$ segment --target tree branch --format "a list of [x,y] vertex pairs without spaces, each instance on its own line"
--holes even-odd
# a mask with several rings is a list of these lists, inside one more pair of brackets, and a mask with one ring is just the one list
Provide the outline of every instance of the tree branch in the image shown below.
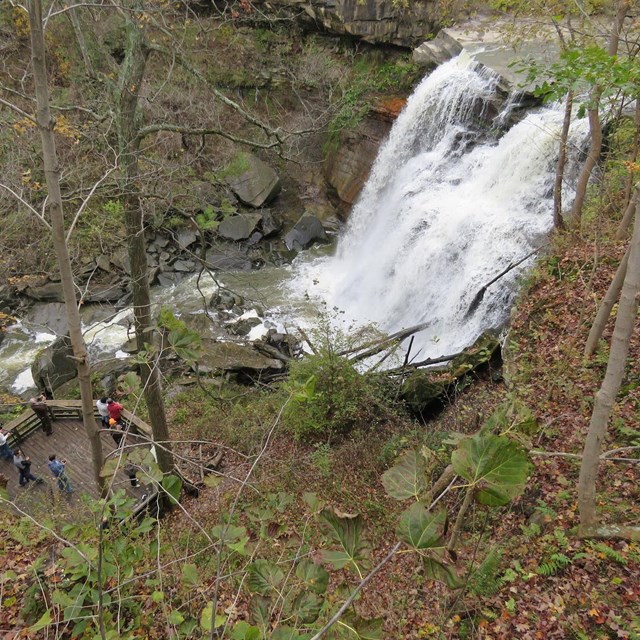
[[47,220],[45,219],[44,215],[40,213],[17,193],[8,186],[4,184],[0,183],[0,187],[3,188],[10,193],[20,202],[32,212],[49,230],[51,227]]

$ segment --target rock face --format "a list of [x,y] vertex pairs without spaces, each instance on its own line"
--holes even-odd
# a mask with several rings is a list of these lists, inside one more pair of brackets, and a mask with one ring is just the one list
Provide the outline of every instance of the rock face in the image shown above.
[[432,0],[409,0],[406,4],[389,0],[269,0],[258,0],[257,5],[275,7],[289,12],[305,27],[317,30],[319,26],[325,30],[338,35],[350,35],[371,43],[388,44],[407,47],[412,47],[433,33],[437,22],[436,7],[437,3]]
[[328,182],[335,190],[340,200],[349,205],[353,204],[367,179],[378,152],[381,143],[389,133],[391,125],[386,117],[376,116],[366,118],[355,131],[345,131],[341,134],[338,148],[335,152],[329,155],[325,168],[325,176]]
[[288,232],[284,238],[284,242],[289,250],[295,250],[299,251],[307,248],[315,242],[328,242],[328,237],[320,220],[314,216],[310,216],[304,215],[296,224],[291,231]]
[[231,189],[241,202],[251,207],[258,208],[272,200],[281,191],[281,182],[274,170],[257,157],[250,154],[242,154],[240,158],[243,169],[239,174],[229,177],[228,181]]
[[459,41],[449,34],[447,30],[443,28],[434,39],[423,43],[413,51],[413,60],[418,64],[428,67],[434,67],[456,56],[462,51],[463,47]]
[[200,359],[200,369],[208,369],[212,371],[252,372],[259,373],[266,370],[282,370],[284,365],[281,361],[264,356],[251,347],[230,342],[213,344]]
[[262,214],[241,214],[227,218],[220,222],[217,231],[219,236],[225,239],[236,241],[248,239],[257,228],[262,219]]
[[77,369],[75,363],[71,358],[73,351],[68,336],[62,336],[56,340],[50,345],[41,351],[32,364],[31,371],[34,382],[39,389],[47,388],[52,391],[57,389],[77,376]]

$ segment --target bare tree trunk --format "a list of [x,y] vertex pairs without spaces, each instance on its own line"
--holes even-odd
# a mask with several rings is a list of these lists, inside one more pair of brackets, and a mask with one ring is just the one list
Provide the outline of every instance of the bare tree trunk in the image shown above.
[[564,170],[566,165],[567,153],[567,142],[570,125],[573,102],[573,91],[568,91],[565,103],[565,109],[559,149],[559,156],[557,161],[553,196],[554,194],[554,226],[558,229],[562,229],[565,227],[562,214],[562,188],[564,177]]
[[84,34],[84,30],[79,17],[78,9],[70,9],[67,13],[75,35],[81,55],[87,76],[93,79],[97,77],[95,70],[93,66]]
[[638,304],[637,297],[640,287],[640,203],[636,209],[636,215],[627,268],[618,309],[607,368],[601,388],[596,395],[594,407],[584,447],[578,487],[578,503],[580,518],[580,529],[582,534],[588,534],[596,529],[597,524],[596,503],[596,484],[601,446],[606,436],[608,422],[613,404],[620,387],[624,374],[630,339],[635,325]]
[[[591,105],[588,111],[588,115],[591,137],[591,143],[588,155],[582,168],[576,186],[576,194],[572,209],[572,218],[577,224],[580,220],[586,196],[587,188],[592,172],[599,158],[603,142],[602,125],[600,118],[600,104],[602,92],[602,87],[596,83],[591,93],[590,100]],[[630,5],[630,0],[617,0],[617,6],[616,17],[611,31],[608,48],[608,54],[613,57],[617,54],[620,32]]]
[[55,123],[50,113],[44,37],[42,23],[42,7],[41,0],[30,0],[28,6],[31,36],[32,58],[37,105],[37,122],[41,137],[45,175],[48,195],[48,209],[50,217],[53,243],[59,265],[70,338],[77,367],[82,405],[83,422],[91,447],[95,481],[103,490],[105,481],[99,476],[103,462],[102,445],[95,418],[88,355],[81,329],[81,322],[75,293],[75,287],[65,234],[62,199],[60,185],[60,173],[53,130]]
[[626,275],[629,256],[629,250],[627,250],[605,295],[602,301],[592,325],[585,345],[584,356],[588,357],[592,356],[603,333],[612,310],[619,297]]
[[[615,236],[616,240],[622,240],[625,236],[634,214],[637,203],[640,199],[640,183],[638,183],[635,188],[624,213]],[[640,100],[638,102],[640,105]]]
[[[143,215],[139,195],[138,181],[139,175],[138,159],[140,142],[138,134],[137,112],[140,87],[144,78],[148,53],[142,27],[131,18],[132,12],[125,13],[127,40],[124,59],[121,65],[116,102],[116,120],[124,181],[123,190],[125,194],[123,200],[125,221],[127,230],[134,315],[138,349],[143,349],[146,343],[153,344],[154,331],[151,312],[151,306]],[[154,361],[141,365],[141,376],[154,439],[157,443],[158,464],[163,472],[170,472],[174,467],[162,391],[160,372],[155,354]],[[137,16],[144,7],[140,0],[133,0],[130,7]]]

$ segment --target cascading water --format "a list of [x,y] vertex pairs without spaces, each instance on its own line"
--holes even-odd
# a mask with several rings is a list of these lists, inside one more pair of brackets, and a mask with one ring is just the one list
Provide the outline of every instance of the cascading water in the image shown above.
[[[504,324],[516,291],[517,280],[526,262],[490,286],[475,313],[467,313],[477,292],[505,268],[523,258],[541,243],[552,226],[552,188],[563,114],[560,108],[541,108],[511,128],[499,141],[478,126],[479,110],[494,99],[498,79],[490,72],[480,69],[467,57],[461,56],[441,66],[422,81],[399,116],[372,169],[370,178],[353,210],[335,256],[302,267],[296,286],[324,299],[343,312],[350,323],[373,323],[388,332],[423,323],[429,326],[417,336],[412,355],[420,354],[420,358],[454,353],[473,343],[485,331]],[[572,126],[571,141],[584,140],[587,124],[579,121]],[[571,197],[571,188],[565,188],[565,198]]]

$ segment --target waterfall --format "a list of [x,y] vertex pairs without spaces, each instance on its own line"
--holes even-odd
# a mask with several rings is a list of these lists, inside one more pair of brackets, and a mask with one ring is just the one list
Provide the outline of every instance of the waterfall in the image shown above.
[[[478,110],[495,99],[498,78],[463,55],[435,69],[416,89],[379,152],[369,178],[351,214],[335,256],[317,261],[303,269],[295,286],[320,297],[345,314],[348,321],[363,324],[371,323],[388,332],[426,322],[429,327],[417,335],[412,354],[422,358],[454,353],[473,343],[485,331],[503,326],[517,291],[518,278],[532,265],[533,257],[489,287],[475,314],[466,314],[477,292],[495,276],[540,245],[552,227],[552,189],[562,123],[561,106],[544,107],[532,112],[503,135],[479,126]],[[577,148],[586,136],[587,124],[581,119],[572,125],[570,142]],[[572,190],[567,186],[564,203],[572,199]]]

